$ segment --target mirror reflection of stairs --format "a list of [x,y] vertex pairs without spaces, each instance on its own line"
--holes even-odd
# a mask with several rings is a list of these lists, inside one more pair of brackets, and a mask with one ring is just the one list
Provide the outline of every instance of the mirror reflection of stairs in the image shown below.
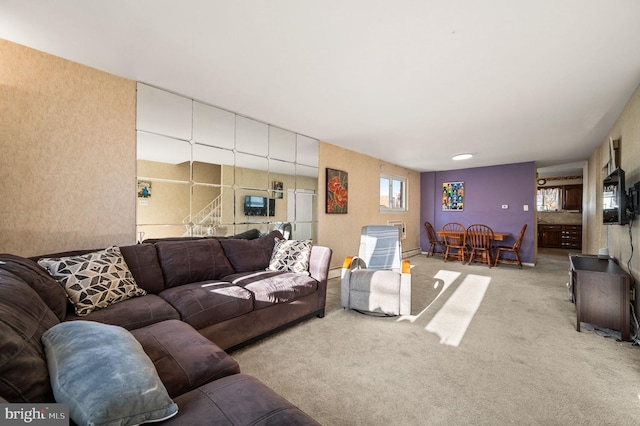
[[221,224],[222,210],[222,195],[219,195],[201,210],[192,216],[185,217],[182,222],[188,227],[183,236],[199,236],[216,235],[216,233]]

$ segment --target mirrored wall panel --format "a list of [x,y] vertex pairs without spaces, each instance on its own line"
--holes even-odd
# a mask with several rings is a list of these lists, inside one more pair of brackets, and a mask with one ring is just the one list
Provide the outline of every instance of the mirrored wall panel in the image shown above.
[[316,242],[319,140],[283,129],[147,85],[139,83],[137,99],[137,237],[139,241],[151,238],[191,236],[229,236],[252,229],[266,233],[283,223],[292,223],[292,239],[311,239]]

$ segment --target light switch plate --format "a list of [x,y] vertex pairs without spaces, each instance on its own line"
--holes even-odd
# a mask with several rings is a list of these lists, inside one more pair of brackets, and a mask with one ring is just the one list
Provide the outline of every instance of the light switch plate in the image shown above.
[[527,205],[523,205],[523,211],[529,211],[529,206]]

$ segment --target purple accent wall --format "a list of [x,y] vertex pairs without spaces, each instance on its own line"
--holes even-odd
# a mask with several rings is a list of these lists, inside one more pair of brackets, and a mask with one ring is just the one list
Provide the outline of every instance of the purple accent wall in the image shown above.
[[[421,223],[428,221],[439,231],[446,222],[459,222],[466,226],[479,223],[488,225],[495,231],[512,233],[512,237],[497,244],[512,245],[524,223],[528,224],[520,254],[523,262],[534,263],[536,186],[535,177],[535,164],[530,162],[496,166],[421,173]],[[442,186],[443,182],[464,182],[464,211],[442,211]],[[422,225],[420,240],[422,250],[426,251],[429,245],[425,230]],[[529,210],[524,212],[523,205],[528,205]],[[501,209],[502,204],[508,205],[508,209]]]

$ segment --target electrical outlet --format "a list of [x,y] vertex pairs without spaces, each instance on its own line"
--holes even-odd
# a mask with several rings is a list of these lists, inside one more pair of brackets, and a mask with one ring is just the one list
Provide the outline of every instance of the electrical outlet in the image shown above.
[[508,209],[508,205],[506,204],[504,204],[500,207],[502,207],[502,209]]

